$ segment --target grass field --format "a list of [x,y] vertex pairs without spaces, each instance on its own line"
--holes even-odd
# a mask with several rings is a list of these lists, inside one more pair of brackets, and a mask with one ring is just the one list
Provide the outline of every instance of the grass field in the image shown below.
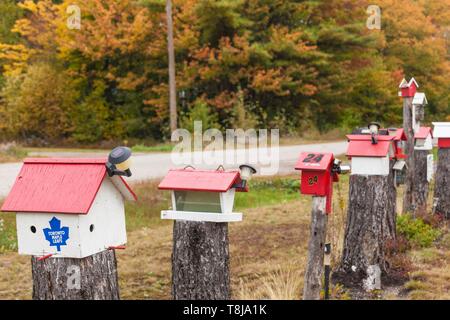
[[[236,210],[244,213],[244,221],[239,223],[230,223],[229,231],[230,235],[232,299],[300,299],[303,285],[303,277],[309,234],[309,228],[311,197],[299,195],[298,175],[272,179],[257,179],[250,181],[250,193],[237,193]],[[172,248],[172,222],[159,219],[160,210],[169,206],[169,193],[156,190],[156,182],[134,185],[140,201],[133,203],[127,203],[127,221],[128,237],[127,250],[118,250],[118,263],[121,295],[122,299],[170,299],[171,271],[170,259]],[[450,298],[449,287],[450,273],[445,266],[450,262],[450,237],[445,230],[446,226],[441,226],[440,238],[427,247],[416,246],[404,253],[404,261],[410,265],[410,279],[400,288],[390,288],[376,297],[384,299],[416,299],[429,298],[433,299]],[[31,278],[30,257],[16,254],[15,223],[14,214],[2,214],[3,223],[0,241],[0,299],[31,299]],[[343,176],[340,182],[335,184],[333,214],[329,217],[328,238],[333,247],[332,262],[335,266],[339,259],[345,223],[345,216],[348,187],[348,177]],[[336,299],[349,299],[351,295],[338,285],[334,285],[331,296]]]

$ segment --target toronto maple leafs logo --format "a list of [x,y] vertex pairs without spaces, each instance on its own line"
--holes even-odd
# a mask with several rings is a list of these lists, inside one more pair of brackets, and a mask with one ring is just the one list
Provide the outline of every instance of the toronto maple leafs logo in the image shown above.
[[55,217],[53,217],[49,222],[50,228],[44,228],[43,230],[46,240],[50,242],[50,246],[55,246],[57,247],[57,251],[61,251],[61,246],[63,246],[67,245],[66,242],[69,238],[69,227],[62,227],[61,229],[61,221]]

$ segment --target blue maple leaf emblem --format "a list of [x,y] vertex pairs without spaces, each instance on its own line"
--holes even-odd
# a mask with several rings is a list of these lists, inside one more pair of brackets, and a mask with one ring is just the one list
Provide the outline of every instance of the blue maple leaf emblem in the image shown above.
[[49,222],[50,228],[47,228],[43,229],[43,230],[46,240],[50,242],[50,246],[55,246],[57,247],[57,251],[61,251],[61,246],[63,246],[67,245],[66,242],[69,238],[69,228],[67,227],[62,227],[61,229],[61,221],[55,217],[53,217]]

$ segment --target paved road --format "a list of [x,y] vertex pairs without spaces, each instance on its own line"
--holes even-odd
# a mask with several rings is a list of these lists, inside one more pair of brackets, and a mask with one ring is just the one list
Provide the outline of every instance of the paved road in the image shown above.
[[[217,168],[218,164],[224,163],[223,158],[226,157],[234,157],[235,160],[228,163],[225,168],[235,168],[240,164],[246,162],[255,163],[248,158],[251,154],[256,155],[259,163],[256,167],[259,173],[265,175],[288,174],[294,172],[293,167],[298,158],[300,152],[304,151],[323,152],[332,152],[336,155],[340,155],[345,153],[347,145],[347,141],[338,141],[340,142],[286,146],[279,147],[278,157],[275,150],[267,149],[242,149],[237,151],[234,155],[229,152],[225,152],[224,156],[216,159],[216,163],[206,164],[202,158],[206,155],[211,155],[212,153],[203,153],[203,155],[198,152],[191,153],[183,162],[178,164],[173,162],[171,153],[134,153],[132,170],[133,176],[128,179],[132,182],[136,182],[154,179],[158,179],[164,176],[169,169],[174,168],[183,167],[192,163],[201,163],[193,165],[197,168]],[[5,197],[8,193],[21,167],[21,163],[9,163],[7,164],[0,164],[0,198]],[[107,155],[104,153],[84,153],[62,152],[48,152],[46,153],[30,153],[30,156],[63,157],[102,157]],[[193,160],[201,160],[201,162],[193,162]],[[272,165],[267,161],[272,160]]]

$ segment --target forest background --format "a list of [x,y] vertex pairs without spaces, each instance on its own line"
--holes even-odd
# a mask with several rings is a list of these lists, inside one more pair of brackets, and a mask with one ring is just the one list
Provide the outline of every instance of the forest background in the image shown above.
[[[385,126],[402,126],[402,100],[397,96],[398,86],[403,77],[415,77],[428,99],[426,122],[433,120],[450,121],[450,0],[378,0],[374,1],[356,0],[298,1],[288,0],[174,0],[173,6],[177,92],[178,126],[191,129],[193,120],[203,120],[203,128],[279,128],[282,135],[295,137],[338,130],[345,132],[371,121],[379,121]],[[0,141],[14,140],[27,145],[96,145],[119,142],[160,142],[170,139],[169,113],[167,34],[165,0],[51,0],[31,1],[1,0],[0,5]],[[381,7],[381,30],[371,30],[367,26],[369,4]],[[67,8],[72,5],[79,7],[81,16],[81,29],[69,28]]]

